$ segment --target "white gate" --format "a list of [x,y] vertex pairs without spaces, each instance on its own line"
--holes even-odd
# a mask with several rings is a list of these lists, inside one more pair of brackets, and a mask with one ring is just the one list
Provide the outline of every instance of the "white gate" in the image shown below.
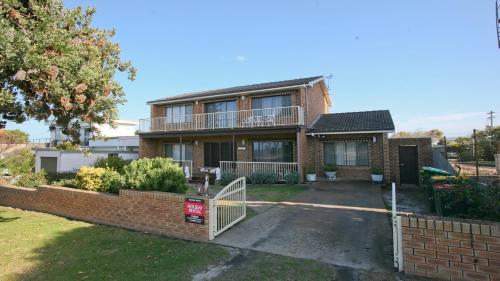
[[400,272],[403,271],[403,254],[402,237],[401,216],[397,216],[396,193],[396,186],[394,182],[392,184],[392,218],[393,240],[394,267]]
[[222,189],[215,197],[209,200],[209,240],[213,240],[215,237],[245,218],[246,214],[246,181],[245,177],[241,177],[235,180]]

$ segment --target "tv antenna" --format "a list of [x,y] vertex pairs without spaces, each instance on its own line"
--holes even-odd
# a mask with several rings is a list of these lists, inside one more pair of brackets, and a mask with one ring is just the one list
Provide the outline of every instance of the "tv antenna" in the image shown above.
[[491,110],[489,111],[491,112],[486,113],[489,117],[486,118],[488,119],[490,124],[489,125],[490,129],[493,129],[495,114],[497,112],[495,112]]

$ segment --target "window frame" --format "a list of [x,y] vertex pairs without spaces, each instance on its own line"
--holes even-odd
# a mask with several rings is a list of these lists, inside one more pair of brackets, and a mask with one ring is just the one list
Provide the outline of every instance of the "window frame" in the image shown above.
[[[165,143],[163,144],[164,148],[164,157],[173,159],[175,161],[193,161],[193,144],[191,143],[184,142],[182,143]],[[175,159],[174,156],[173,149],[175,145],[179,145],[179,150],[180,148],[179,154],[181,159]],[[191,147],[190,159],[186,159],[186,151],[187,151],[186,147],[189,146]],[[172,156],[168,156],[167,153],[167,145],[171,145],[172,147]]]
[[[164,114],[165,118],[165,123],[169,124],[173,124],[188,123],[192,122],[193,110],[193,104],[189,103],[185,104],[182,104],[165,106],[165,110]],[[173,113],[175,108],[179,108],[179,113],[179,115],[174,115]],[[187,108],[190,108],[190,114],[186,114]],[[169,116],[168,111],[169,113],[169,109],[171,109],[172,114],[173,115]],[[180,113],[182,113],[182,107],[184,110],[184,114],[181,114]]]
[[[333,164],[337,166],[346,167],[370,167],[370,141],[366,140],[345,140],[343,141],[329,141],[323,142],[323,160],[324,164]],[[337,145],[341,144],[342,149],[343,157],[342,163],[338,163],[339,158],[337,154]],[[360,144],[365,144],[365,147],[360,146]],[[331,145],[331,149],[326,147]],[[353,151],[355,155],[353,156]]]
[[[256,140],[252,142],[252,147],[251,145],[252,153],[252,162],[263,162],[286,163],[293,163],[294,156],[293,152],[294,142],[293,140]],[[268,150],[278,149],[275,144],[275,148],[271,146],[267,148],[264,147],[265,144],[270,144],[273,143],[281,143],[281,147],[279,149],[282,149],[282,153],[276,153],[282,155],[276,155],[276,160],[273,162],[271,153],[265,152]],[[269,158],[263,158],[262,155],[269,155]],[[289,153],[288,155],[286,149],[289,149]],[[284,144],[287,143],[287,145]]]

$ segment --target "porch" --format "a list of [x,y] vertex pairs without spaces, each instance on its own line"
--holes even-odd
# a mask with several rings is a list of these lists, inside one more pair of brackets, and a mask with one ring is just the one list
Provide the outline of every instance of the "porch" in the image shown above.
[[297,162],[255,162],[233,161],[220,161],[220,165],[221,173],[230,173],[234,174],[238,177],[244,176],[248,178],[254,173],[273,173],[277,175],[278,181],[285,181],[285,176],[290,173],[298,173],[299,171]]

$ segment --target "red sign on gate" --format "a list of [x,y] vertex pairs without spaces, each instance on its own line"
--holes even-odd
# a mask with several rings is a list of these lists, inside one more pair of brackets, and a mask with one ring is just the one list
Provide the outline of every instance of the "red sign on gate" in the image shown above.
[[185,221],[191,223],[200,224],[204,224],[204,220],[205,208],[204,201],[203,199],[193,198],[186,198],[185,201],[184,205],[185,213]]

